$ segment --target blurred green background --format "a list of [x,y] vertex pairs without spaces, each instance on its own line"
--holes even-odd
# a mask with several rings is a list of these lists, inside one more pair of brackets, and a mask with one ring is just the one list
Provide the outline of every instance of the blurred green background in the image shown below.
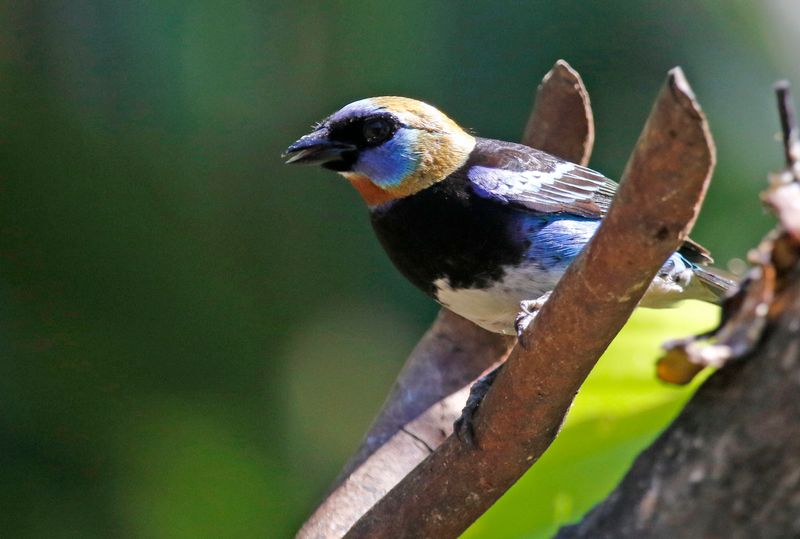
[[[377,245],[358,195],[331,173],[283,166],[280,153],[315,121],[354,99],[392,93],[428,100],[483,136],[518,140],[537,83],[557,58],[565,58],[582,73],[592,98],[598,132],[592,166],[617,178],[668,68],[682,64],[708,115],[719,149],[719,167],[694,237],[712,249],[720,262],[744,255],[771,223],[756,199],[767,172],[782,163],[771,83],[782,76],[800,83],[800,3],[785,1],[618,1],[454,2],[78,1],[8,1],[0,6],[0,536],[19,538],[118,538],[287,537],[297,529],[358,442],[409,351],[437,309],[395,272]],[[670,418],[688,393],[653,382],[653,362],[661,339],[701,329],[714,322],[715,309],[689,305],[680,310],[641,312],[626,329],[578,402],[561,439],[528,476],[468,532],[469,537],[539,537],[564,520],[573,519],[608,491],[636,453]]]

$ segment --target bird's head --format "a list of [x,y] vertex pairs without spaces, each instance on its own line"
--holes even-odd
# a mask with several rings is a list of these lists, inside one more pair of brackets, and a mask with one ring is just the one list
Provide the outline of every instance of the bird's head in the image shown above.
[[344,107],[318,124],[312,132],[302,137],[286,150],[287,163],[312,164],[339,172],[353,184],[368,204],[374,207],[415,193],[443,179],[463,165],[475,145],[475,139],[439,110],[423,102],[401,97],[375,97],[354,102]]

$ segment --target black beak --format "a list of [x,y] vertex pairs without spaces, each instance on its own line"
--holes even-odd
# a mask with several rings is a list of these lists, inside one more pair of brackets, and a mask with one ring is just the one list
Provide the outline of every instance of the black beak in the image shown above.
[[328,138],[327,130],[321,129],[304,136],[287,148],[282,157],[288,158],[285,164],[297,164],[320,165],[333,161],[342,160],[344,153],[354,151],[357,149],[355,145],[340,142],[332,141]]

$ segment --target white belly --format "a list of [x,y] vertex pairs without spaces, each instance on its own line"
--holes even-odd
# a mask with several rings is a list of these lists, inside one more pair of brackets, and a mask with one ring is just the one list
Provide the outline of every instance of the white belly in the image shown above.
[[[520,302],[526,300],[534,300],[553,289],[562,275],[562,270],[544,270],[536,264],[530,264],[522,267],[513,268],[507,267],[502,279],[484,288],[469,288],[453,289],[447,279],[442,278],[435,281],[437,301],[445,307],[489,331],[511,335],[515,334],[514,321],[520,310]],[[684,271],[685,282],[677,281],[670,277],[657,276],[640,302],[640,306],[654,308],[671,307],[680,300],[693,298],[709,300],[705,295],[709,293],[693,278],[690,270]]]
[[525,266],[516,268],[507,268],[502,279],[485,288],[471,288],[453,289],[447,279],[442,278],[435,281],[437,301],[447,308],[489,331],[511,335],[515,334],[514,321],[520,309],[520,301],[533,300],[553,289],[563,271],[546,271],[534,264]]

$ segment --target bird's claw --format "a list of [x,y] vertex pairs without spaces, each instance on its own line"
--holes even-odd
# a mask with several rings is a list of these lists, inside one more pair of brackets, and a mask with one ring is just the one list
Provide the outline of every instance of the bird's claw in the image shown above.
[[461,416],[453,423],[454,431],[458,439],[471,448],[477,447],[475,439],[473,426],[474,414],[477,409],[477,405],[471,407],[465,406],[462,410]]
[[454,432],[459,439],[471,448],[477,448],[478,446],[475,438],[474,425],[474,417],[483,399],[494,381],[502,366],[500,365],[479,379],[471,386],[469,395],[460,417],[454,423]]
[[514,325],[518,341],[523,348],[527,348],[524,336],[524,332],[537,313],[532,313],[522,309],[517,315],[515,319]]
[[548,292],[534,300],[525,300],[520,303],[520,310],[515,319],[514,325],[519,344],[524,348],[528,348],[524,336],[525,330],[538,313],[550,296],[552,292]]

